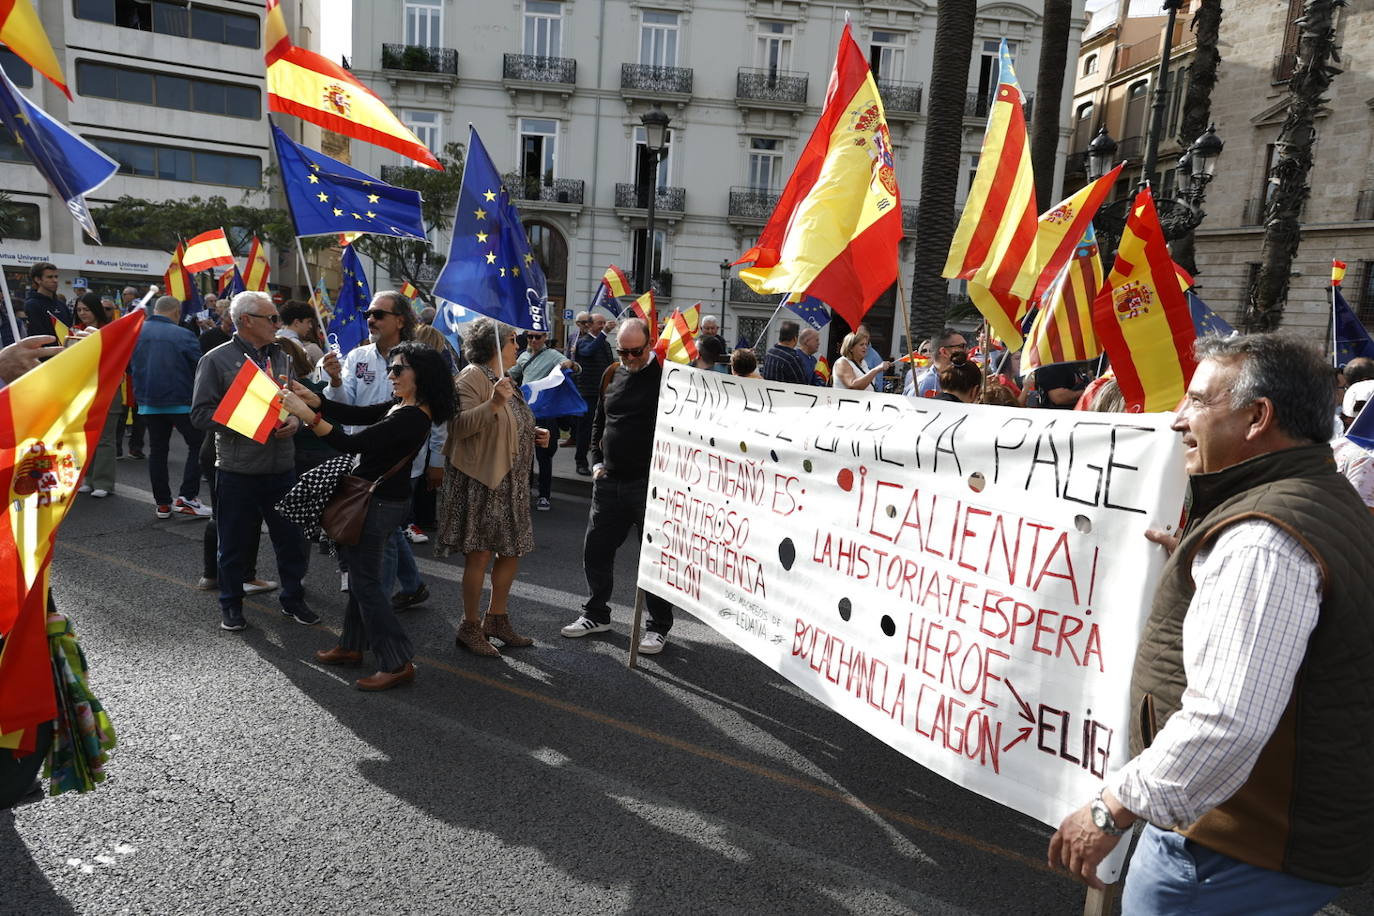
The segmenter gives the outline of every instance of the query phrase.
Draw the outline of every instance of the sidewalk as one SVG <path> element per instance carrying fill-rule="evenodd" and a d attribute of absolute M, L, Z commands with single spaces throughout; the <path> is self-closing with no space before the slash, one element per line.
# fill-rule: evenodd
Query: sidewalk
<path fill-rule="evenodd" d="M 553 478 L 552 487 L 555 492 L 591 499 L 592 481 L 590 477 L 581 476 L 576 473 L 575 448 L 559 448 L 553 462 Z"/>

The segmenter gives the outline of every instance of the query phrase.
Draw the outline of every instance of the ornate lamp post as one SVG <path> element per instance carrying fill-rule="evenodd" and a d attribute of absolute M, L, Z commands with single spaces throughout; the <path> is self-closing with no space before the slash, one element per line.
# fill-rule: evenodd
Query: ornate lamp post
<path fill-rule="evenodd" d="M 641 119 L 645 132 L 645 152 L 649 159 L 649 185 L 647 198 L 646 232 L 639 286 L 642 292 L 653 288 L 653 259 L 655 244 L 655 207 L 658 188 L 658 165 L 667 141 L 667 132 L 671 119 L 656 103 L 652 109 L 642 115 Z"/>
<path fill-rule="evenodd" d="M 721 326 L 722 337 L 725 333 L 725 324 L 727 317 L 727 303 L 728 281 L 730 277 L 732 264 L 728 259 L 723 259 L 719 265 L 720 275 L 722 283 L 721 300 L 721 315 L 722 327 Z M 728 337 L 724 338 L 728 341 Z"/>

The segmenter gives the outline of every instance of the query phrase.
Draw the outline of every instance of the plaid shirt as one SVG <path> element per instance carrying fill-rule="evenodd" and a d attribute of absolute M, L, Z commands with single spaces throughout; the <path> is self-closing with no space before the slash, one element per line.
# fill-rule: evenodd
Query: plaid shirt
<path fill-rule="evenodd" d="M 1107 786 L 1127 809 L 1159 827 L 1187 826 L 1239 791 L 1289 703 L 1296 675 L 1319 616 L 1321 579 L 1317 563 L 1292 536 L 1267 521 L 1241 521 L 1226 528 L 1211 547 L 1198 552 L 1191 566 L 1196 589 L 1183 623 L 1183 654 L 1187 683 L 1181 706 L 1160 731 L 1151 745 L 1108 779 Z"/>

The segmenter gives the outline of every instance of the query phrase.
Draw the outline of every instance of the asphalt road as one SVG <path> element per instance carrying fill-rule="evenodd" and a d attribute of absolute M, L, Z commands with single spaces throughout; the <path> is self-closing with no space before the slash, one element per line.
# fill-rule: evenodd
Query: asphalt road
<path fill-rule="evenodd" d="M 489 661 L 453 647 L 460 567 L 418 550 L 433 599 L 403 618 L 420 656 L 415 684 L 382 694 L 360 694 L 346 677 L 313 663 L 313 650 L 330 646 L 345 607 L 332 561 L 313 555 L 306 596 L 325 623 L 307 629 L 282 616 L 272 594 L 248 600 L 246 633 L 222 632 L 214 595 L 196 590 L 203 521 L 154 518 L 144 462 L 121 461 L 115 498 L 79 501 L 60 533 L 53 591 L 82 638 L 96 692 L 111 714 L 119 739 L 106 782 L 90 794 L 38 799 L 0 815 L 0 914 L 51 914 L 732 913 L 1025 914 L 1081 912 L 1083 889 L 1042 864 L 1049 829 L 934 776 L 817 704 L 688 615 L 680 616 L 665 653 L 626 668 L 634 556 L 622 549 L 615 632 L 573 641 L 558 635 L 584 597 L 579 553 L 588 500 L 556 493 L 554 512 L 536 514 L 537 552 L 523 562 L 512 596 L 512 620 L 538 644 Z M 1374 895 L 1368 886 L 1346 894 L 1329 913 L 1374 913 Z M 266 537 L 261 574 L 274 575 Z"/>

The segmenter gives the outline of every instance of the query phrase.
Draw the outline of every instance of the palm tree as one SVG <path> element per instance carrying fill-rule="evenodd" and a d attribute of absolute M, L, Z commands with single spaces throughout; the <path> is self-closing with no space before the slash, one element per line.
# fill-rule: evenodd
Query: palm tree
<path fill-rule="evenodd" d="M 1333 22 L 1335 9 L 1346 5 L 1344 0 L 1308 0 L 1298 24 L 1300 29 L 1296 66 L 1290 79 L 1288 109 L 1275 146 L 1277 160 L 1269 176 L 1273 189 L 1266 206 L 1264 221 L 1265 230 L 1260 271 L 1249 296 L 1244 321 L 1246 331 L 1273 331 L 1281 324 L 1292 262 L 1300 245 L 1300 213 L 1309 194 L 1307 177 L 1313 165 L 1314 123 L 1334 76 L 1341 72 Z"/>
<path fill-rule="evenodd" d="M 937 7 L 935 43 L 924 144 L 919 211 L 917 215 L 910 324 L 913 341 L 939 331 L 947 305 L 948 284 L 941 274 L 955 227 L 955 199 L 961 165 L 964 110 L 970 60 L 972 55 L 977 7 L 976 0 L 942 0 Z"/>
<path fill-rule="evenodd" d="M 1036 177 L 1037 210 L 1044 213 L 1054 205 L 1056 187 L 1054 178 L 1058 157 L 1061 106 L 1073 10 L 1072 0 L 1043 0 L 1042 41 L 1036 85 L 1035 105 L 1030 126 L 1029 145 L 1033 173 Z"/>
<path fill-rule="evenodd" d="M 1196 39 L 1195 48 L 1189 68 L 1189 83 L 1182 105 L 1182 114 L 1178 137 L 1179 144 L 1186 149 L 1203 133 L 1212 122 L 1211 107 L 1211 95 L 1217 80 L 1221 56 L 1218 48 L 1219 32 L 1222 16 L 1222 0 L 1202 0 L 1194 13 L 1191 23 Z M 1170 246 L 1173 259 L 1192 275 L 1197 273 L 1194 232 L 1190 229 L 1186 234 L 1173 241 Z"/>

